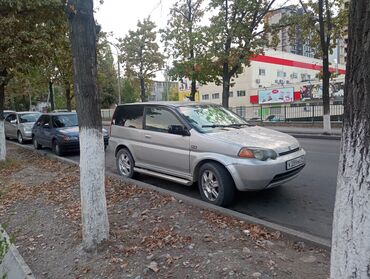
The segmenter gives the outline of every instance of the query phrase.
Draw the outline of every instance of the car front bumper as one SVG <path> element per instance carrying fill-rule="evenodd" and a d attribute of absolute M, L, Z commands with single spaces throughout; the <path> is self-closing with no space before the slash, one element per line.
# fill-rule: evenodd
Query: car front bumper
<path fill-rule="evenodd" d="M 298 151 L 287 155 L 281 156 L 274 160 L 260 161 L 256 159 L 245 159 L 239 158 L 231 164 L 226 166 L 233 178 L 237 189 L 241 191 L 248 191 L 261 190 L 280 185 L 296 177 L 304 167 L 307 159 L 305 157 L 306 153 L 302 148 Z M 287 161 L 300 157 L 300 156 L 304 156 L 303 164 L 288 170 L 287 169 Z"/>

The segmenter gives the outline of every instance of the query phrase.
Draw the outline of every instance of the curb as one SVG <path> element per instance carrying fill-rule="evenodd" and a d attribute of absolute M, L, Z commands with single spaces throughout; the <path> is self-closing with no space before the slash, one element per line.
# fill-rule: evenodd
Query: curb
<path fill-rule="evenodd" d="M 214 205 L 198 199 L 157 187 L 153 185 L 133 179 L 125 178 L 119 175 L 106 170 L 106 174 L 127 183 L 134 184 L 140 187 L 166 195 L 170 195 L 179 200 L 186 202 L 191 205 L 212 211 L 221 214 L 236 218 L 251 224 L 260 225 L 272 230 L 279 231 L 292 239 L 292 240 L 303 241 L 327 250 L 330 250 L 331 246 L 331 240 L 299 231 L 277 224 L 229 209 Z M 12 144 L 40 153 L 45 156 L 52 159 L 75 165 L 79 165 L 79 163 L 70 159 L 57 156 L 54 154 L 36 150 L 29 146 L 20 145 L 20 144 L 12 142 Z"/>
<path fill-rule="evenodd" d="M 10 244 L 8 250 L 0 264 L 0 278 L 19 279 L 35 279 L 35 278 L 31 270 L 22 257 L 17 249 L 14 245 L 10 243 L 9 237 L 5 230 L 4 230 L 0 224 L 1 229 L 0 234 L 1 237 L 6 239 Z"/>

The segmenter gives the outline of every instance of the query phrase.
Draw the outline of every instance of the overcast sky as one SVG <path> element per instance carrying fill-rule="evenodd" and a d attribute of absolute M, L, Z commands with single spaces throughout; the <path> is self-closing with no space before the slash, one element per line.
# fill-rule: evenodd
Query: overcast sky
<path fill-rule="evenodd" d="M 151 20 L 155 22 L 158 28 L 163 28 L 166 26 L 170 9 L 177 0 L 104 0 L 103 5 L 99 4 L 99 0 L 94 0 L 95 10 L 95 18 L 102 27 L 103 32 L 113 32 L 113 38 L 108 39 L 113 43 L 117 42 L 113 39 L 116 38 L 122 38 L 127 34 L 129 30 L 135 30 L 138 20 L 142 20 L 150 15 Z M 276 6 L 284 4 L 287 2 L 293 2 L 296 0 L 276 0 Z M 162 79 L 161 74 L 158 78 Z M 112 52 L 116 52 L 113 48 Z"/>

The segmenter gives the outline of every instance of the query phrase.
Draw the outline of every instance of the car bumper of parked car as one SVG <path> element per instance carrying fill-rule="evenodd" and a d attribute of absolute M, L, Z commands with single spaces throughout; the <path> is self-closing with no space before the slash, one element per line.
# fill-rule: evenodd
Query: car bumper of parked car
<path fill-rule="evenodd" d="M 260 161 L 256 159 L 238 159 L 234 162 L 226 166 L 233 178 L 237 189 L 241 191 L 246 191 L 261 190 L 280 185 L 296 177 L 305 165 L 306 160 L 305 159 L 306 152 L 302 149 L 298 151 L 287 155 L 281 156 L 274 160 Z M 287 170 L 287 162 L 300 157 L 303 156 L 303 160 L 300 164 Z"/>
<path fill-rule="evenodd" d="M 64 141 L 60 144 L 63 150 L 63 151 L 68 152 L 75 152 L 79 151 L 80 147 L 79 144 L 79 140 L 71 140 L 69 141 Z M 108 146 L 109 142 L 109 137 L 104 137 L 104 145 L 107 146 Z"/>
<path fill-rule="evenodd" d="M 28 131 L 24 131 L 22 132 L 23 140 L 32 140 L 32 130 Z"/>

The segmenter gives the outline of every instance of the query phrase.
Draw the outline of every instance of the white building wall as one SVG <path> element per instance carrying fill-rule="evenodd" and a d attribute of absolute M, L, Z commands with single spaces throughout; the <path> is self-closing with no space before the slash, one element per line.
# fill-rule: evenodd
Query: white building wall
<path fill-rule="evenodd" d="M 257 95 L 259 89 L 268 88 L 294 87 L 297 92 L 301 86 L 310 82 L 319 82 L 319 79 L 315 76 L 321 71 L 297 67 L 288 66 L 255 61 L 251 61 L 250 67 L 243 69 L 243 73 L 233 80 L 234 85 L 229 90 L 233 93 L 229 100 L 230 107 L 246 106 L 250 106 L 250 96 Z M 219 104 L 222 104 L 222 85 L 217 86 L 215 83 L 205 85 L 198 87 L 201 95 L 201 101 L 207 101 Z M 320 66 L 322 65 L 322 61 L 320 60 L 290 53 L 272 50 L 265 50 L 265 56 L 267 56 L 315 65 Z M 244 91 L 246 92 L 245 96 L 237 97 L 237 91 Z M 219 93 L 219 99 L 212 98 L 212 94 L 216 93 Z M 339 64 L 338 69 L 345 69 L 345 66 Z M 205 95 L 208 95 L 210 99 L 206 99 Z M 335 64 L 330 67 L 335 67 Z"/>

